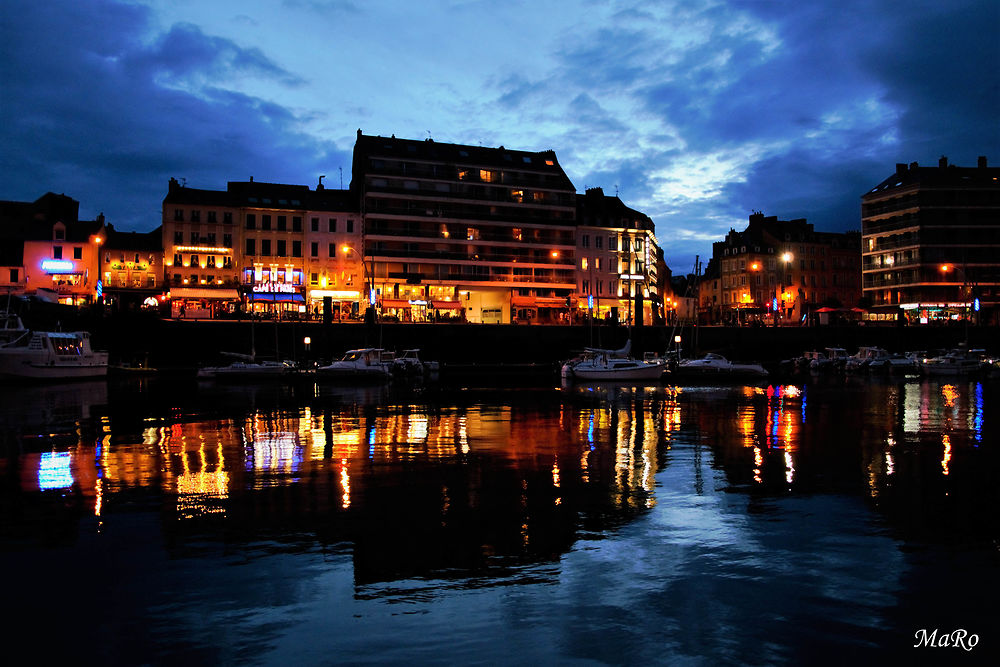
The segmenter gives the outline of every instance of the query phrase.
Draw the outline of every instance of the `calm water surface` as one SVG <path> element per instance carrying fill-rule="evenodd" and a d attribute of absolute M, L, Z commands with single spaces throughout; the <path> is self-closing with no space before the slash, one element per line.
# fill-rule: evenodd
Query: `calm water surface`
<path fill-rule="evenodd" d="M 87 383 L 58 387 L 1 388 L 0 562 L 4 566 L 7 646 L 21 644 L 44 662 L 334 664 L 355 662 L 757 664 L 868 663 L 887 658 L 937 662 L 996 659 L 1000 642 L 998 384 L 974 382 L 865 381 L 762 386 L 562 387 L 486 388 L 455 386 L 368 388 L 249 386 L 156 382 Z M 978 633 L 975 650 L 912 648 L 921 628 Z"/>

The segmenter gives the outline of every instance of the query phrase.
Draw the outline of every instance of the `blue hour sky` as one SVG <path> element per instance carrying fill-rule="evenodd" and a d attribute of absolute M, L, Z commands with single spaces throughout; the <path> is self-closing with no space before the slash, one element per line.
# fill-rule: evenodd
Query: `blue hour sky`
<path fill-rule="evenodd" d="M 553 149 L 578 191 L 597 185 L 651 216 L 674 273 L 689 273 L 696 252 L 704 258 L 731 227 L 742 229 L 755 208 L 784 219 L 804 217 L 824 231 L 860 229 L 860 195 L 891 174 L 897 161 L 933 164 L 944 154 L 953 163 L 970 167 L 981 154 L 1000 166 L 1000 4 L 992 0 L 703 0 L 598 2 L 585 0 L 394 2 L 337 0 L 230 1 L 5 0 L 0 11 L 0 199 L 32 200 L 50 190 L 79 199 L 84 218 L 103 212 L 118 229 L 155 229 L 170 176 L 197 188 L 223 189 L 229 179 L 314 184 L 322 173 L 329 188 L 348 184 L 356 129 L 372 134 L 529 150 Z"/>

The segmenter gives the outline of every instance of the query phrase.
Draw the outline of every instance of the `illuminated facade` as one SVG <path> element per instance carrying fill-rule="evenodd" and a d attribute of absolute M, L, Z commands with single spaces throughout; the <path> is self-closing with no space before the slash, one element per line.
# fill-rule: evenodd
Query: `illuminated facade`
<path fill-rule="evenodd" d="M 988 168 L 986 157 L 980 157 L 976 167 L 956 167 L 942 157 L 937 167 L 920 167 L 917 163 L 897 165 L 894 173 L 862 197 L 862 262 L 864 295 L 876 306 L 896 305 L 903 309 L 911 323 L 977 317 L 974 310 L 975 298 L 980 300 L 980 322 L 995 316 L 1000 300 L 1000 261 L 996 258 L 1000 244 L 1000 168 Z"/>
<path fill-rule="evenodd" d="M 618 197 L 605 195 L 602 188 L 591 188 L 577 198 L 576 267 L 576 307 L 585 314 L 592 307 L 594 317 L 601 320 L 610 319 L 625 322 L 633 318 L 636 295 L 641 299 L 644 324 L 654 323 L 662 314 L 662 289 L 658 275 L 661 269 L 662 254 L 655 236 L 653 221 L 647 216 L 626 206 Z"/>
<path fill-rule="evenodd" d="M 750 216 L 748 227 L 742 233 L 731 230 L 724 241 L 713 244 L 713 259 L 718 267 L 717 292 L 714 301 L 719 307 L 718 315 L 724 322 L 741 323 L 766 319 L 773 323 L 776 314 L 780 322 L 796 323 L 826 304 L 846 308 L 856 307 L 860 298 L 859 234 L 855 232 L 841 233 L 816 232 L 804 219 L 785 221 L 756 212 Z"/>
<path fill-rule="evenodd" d="M 362 272 L 360 259 L 355 256 L 341 257 L 340 247 L 358 244 L 361 232 L 359 218 L 347 192 L 325 190 L 320 184 L 314 192 L 307 186 L 250 182 L 230 182 L 225 191 L 202 190 L 185 187 L 171 178 L 168 194 L 163 203 L 163 242 L 166 283 L 172 294 L 173 316 L 220 316 L 241 309 L 300 317 L 322 310 L 323 297 L 333 294 L 346 301 L 360 299 L 359 287 L 339 289 L 349 282 L 356 285 Z"/>
<path fill-rule="evenodd" d="M 365 225 L 364 255 L 372 261 L 376 294 L 382 315 L 407 320 L 454 318 L 475 322 L 566 322 L 575 291 L 575 190 L 552 151 L 532 152 L 362 135 L 359 129 L 354 151 L 352 190 L 358 193 Z"/>
<path fill-rule="evenodd" d="M 98 247 L 105 237 L 104 216 L 92 221 L 78 220 L 79 202 L 67 196 L 48 193 L 34 202 L 0 202 L 0 243 L 12 249 L 5 251 L 3 285 L 16 294 L 31 294 L 70 305 L 83 305 L 94 302 L 97 294 L 98 270 Z M 20 265 L 13 264 L 18 260 L 16 246 L 20 246 Z"/>
<path fill-rule="evenodd" d="M 160 228 L 148 233 L 119 232 L 111 225 L 107 225 L 106 234 L 100 246 L 99 258 L 102 292 L 105 302 L 119 300 L 131 304 L 156 306 L 164 296 L 162 234 Z"/>

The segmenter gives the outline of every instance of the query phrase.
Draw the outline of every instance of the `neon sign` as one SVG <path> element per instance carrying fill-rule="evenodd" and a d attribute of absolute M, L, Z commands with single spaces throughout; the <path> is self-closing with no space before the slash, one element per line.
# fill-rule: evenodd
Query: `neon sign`
<path fill-rule="evenodd" d="M 41 264 L 41 268 L 46 271 L 71 271 L 74 267 L 74 262 L 62 260 L 44 260 Z"/>

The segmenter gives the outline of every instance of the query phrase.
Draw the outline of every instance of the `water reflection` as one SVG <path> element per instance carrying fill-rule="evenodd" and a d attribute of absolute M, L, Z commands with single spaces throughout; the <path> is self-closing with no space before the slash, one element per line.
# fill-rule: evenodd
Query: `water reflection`
<path fill-rule="evenodd" d="M 814 619 L 838 614 L 843 632 L 859 633 L 880 623 L 905 574 L 897 539 L 979 544 L 1000 537 L 990 508 L 995 507 L 996 426 L 987 409 L 996 387 L 979 383 L 875 383 L 741 387 L 577 387 L 516 390 L 327 391 L 323 388 L 244 387 L 216 395 L 212 386 L 151 386 L 134 393 L 110 387 L 100 404 L 40 393 L 29 398 L 43 406 L 72 405 L 39 429 L 31 402 L 24 403 L 5 458 L 4 507 L 31 508 L 7 514 L 21 539 L 64 544 L 68 552 L 127 541 L 143 574 L 130 595 L 144 599 L 150 587 L 199 597 L 201 607 L 260 632 L 262 644 L 297 622 L 266 624 L 276 594 L 290 610 L 316 604 L 316 619 L 343 613 L 342 636 L 351 636 L 352 613 L 371 614 L 370 602 L 426 609 L 429 603 L 456 605 L 455 620 L 480 613 L 460 606 L 470 590 L 488 596 L 497 588 L 546 586 L 559 601 L 511 609 L 509 615 L 539 623 L 568 613 L 578 622 L 616 623 L 630 640 L 706 616 L 728 628 L 743 627 L 743 648 L 772 640 L 738 620 L 761 612 L 761 599 L 780 602 L 783 610 L 765 618 Z M 143 607 L 144 618 L 175 644 L 215 642 L 207 636 L 172 636 L 166 625 L 179 619 L 175 609 Z M 258 599 L 223 604 L 230 589 L 206 583 L 205 563 L 234 590 L 254 589 Z M 183 576 L 160 579 L 147 561 L 181 568 Z M 635 660 L 657 656 L 650 644 Z M 335 591 L 325 604 L 314 590 Z M 611 662 L 624 657 L 597 652 Z M 775 662 L 789 658 L 776 648 Z M 228 568 L 245 567 L 246 578 Z"/>

